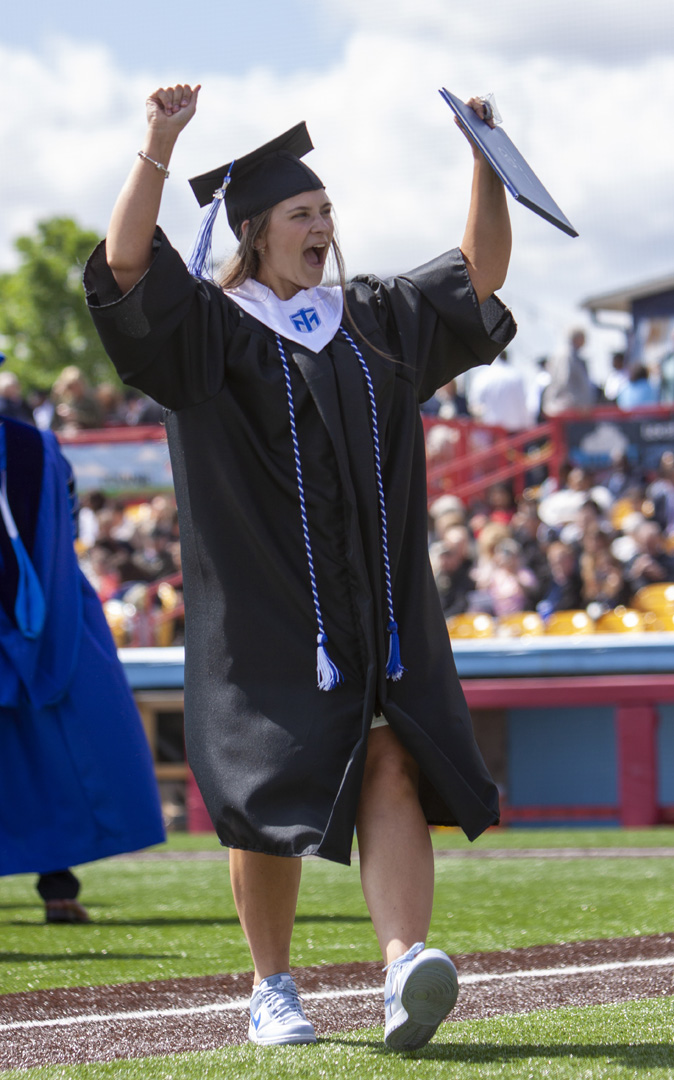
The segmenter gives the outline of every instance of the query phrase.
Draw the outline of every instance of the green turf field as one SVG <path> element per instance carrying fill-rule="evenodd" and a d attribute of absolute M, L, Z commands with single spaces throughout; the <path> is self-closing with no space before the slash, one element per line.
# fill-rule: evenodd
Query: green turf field
<path fill-rule="evenodd" d="M 32 876 L 0 879 L 0 992 L 132 981 L 250 970 L 250 962 L 229 892 L 226 860 L 213 837 L 172 836 L 168 852 L 212 852 L 212 859 L 108 860 L 81 868 L 82 896 L 95 921 L 86 927 L 46 926 Z M 674 997 L 625 1005 L 448 1024 L 430 1046 L 412 1057 L 398 1058 L 382 1053 L 380 1029 L 321 1041 L 318 1046 L 264 1051 L 249 1046 L 212 1053 L 74 1067 L 54 1067 L 1 1073 L 2 1078 L 84 1080 L 113 1076 L 197 1080 L 213 1077 L 333 1077 L 348 1072 L 357 1077 L 448 1076 L 463 1077 L 670 1077 L 674 1068 Z M 456 953 L 589 939 L 670 932 L 674 921 L 674 862 L 673 858 L 626 858 L 617 853 L 603 859 L 483 858 L 438 858 L 435 912 L 428 943 Z M 357 862 L 349 869 L 316 860 L 306 860 L 299 906 L 293 962 L 300 965 L 380 959 L 360 890 Z M 674 828 L 643 831 L 595 830 L 493 830 L 472 846 L 451 829 L 432 834 L 438 850 L 479 851 L 557 847 L 674 847 Z"/>

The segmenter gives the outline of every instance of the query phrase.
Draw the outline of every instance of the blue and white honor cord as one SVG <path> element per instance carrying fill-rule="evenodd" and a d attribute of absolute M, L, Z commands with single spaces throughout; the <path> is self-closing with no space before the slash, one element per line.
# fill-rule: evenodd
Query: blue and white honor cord
<path fill-rule="evenodd" d="M 318 628 L 317 643 L 317 672 L 318 688 L 322 690 L 332 690 L 344 677 L 329 657 L 326 647 L 328 638 L 324 627 L 318 593 L 308 521 L 298 437 L 296 428 L 294 402 L 288 362 L 280 337 L 276 334 L 276 340 L 284 372 L 297 483 L 300 506 L 303 536 L 308 564 L 312 595 Z"/>
<path fill-rule="evenodd" d="M 387 677 L 393 681 L 399 681 L 405 670 L 401 662 L 398 627 L 394 616 L 391 572 L 388 547 L 388 537 L 387 516 L 381 464 L 381 455 L 375 394 L 371 376 L 364 358 L 360 350 L 346 330 L 341 326 L 341 332 L 355 353 L 365 377 L 370 405 L 370 411 L 380 518 L 381 538 L 388 613 L 389 652 L 386 670 Z"/>
<path fill-rule="evenodd" d="M 326 645 L 328 640 L 323 621 L 317 586 L 308 520 L 300 452 L 296 426 L 294 402 L 288 362 L 280 336 L 276 334 L 276 341 L 284 372 L 303 534 L 310 579 L 313 602 L 318 626 L 317 645 L 317 674 L 319 690 L 330 690 L 343 680 L 343 676 L 328 655 Z M 392 586 L 388 544 L 387 519 L 381 465 L 381 457 L 375 395 L 371 377 L 362 354 L 349 334 L 341 327 L 341 331 L 355 353 L 365 377 L 370 408 L 382 544 L 382 557 L 384 568 L 388 613 L 389 651 L 386 672 L 387 678 L 398 682 L 405 670 L 401 663 L 398 628 L 393 611 Z"/>

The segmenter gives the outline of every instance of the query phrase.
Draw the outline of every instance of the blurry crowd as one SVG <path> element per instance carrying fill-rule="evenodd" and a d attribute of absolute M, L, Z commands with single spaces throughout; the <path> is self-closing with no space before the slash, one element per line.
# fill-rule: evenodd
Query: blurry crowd
<path fill-rule="evenodd" d="M 648 481 L 623 458 L 601 476 L 580 468 L 566 468 L 558 486 L 547 481 L 515 500 L 507 486 L 494 485 L 483 499 L 466 505 L 454 495 L 443 495 L 430 505 L 430 560 L 446 617 L 466 612 L 483 612 L 498 618 L 518 612 L 535 611 L 545 620 L 554 612 L 585 609 L 593 619 L 618 606 L 629 607 L 636 593 L 646 585 L 674 581 L 674 452 L 662 455 L 657 478 Z"/>
<path fill-rule="evenodd" d="M 101 600 L 118 645 L 153 645 L 182 644 L 183 637 L 180 543 L 176 506 L 173 496 L 158 495 L 147 501 L 127 503 L 123 500 L 106 498 L 102 493 L 94 491 L 83 496 L 80 502 L 77 548 L 80 566 Z M 180 617 L 168 617 L 179 611 Z"/>
<path fill-rule="evenodd" d="M 581 468 L 566 468 L 558 485 L 544 475 L 517 500 L 507 486 L 494 485 L 483 498 L 466 504 L 453 495 L 443 495 L 431 505 L 429 521 L 430 559 L 446 616 L 480 611 L 500 619 L 517 612 L 536 611 L 545 620 L 555 611 L 585 609 L 593 618 L 620 605 L 628 607 L 638 590 L 647 584 L 674 580 L 674 453 L 664 453 L 656 478 L 645 476 L 624 458 L 596 477 Z M 615 353 L 603 387 L 592 383 L 583 353 L 585 334 L 580 329 L 571 333 L 567 349 L 553 360 L 541 359 L 527 380 L 504 353 L 490 366 L 475 370 L 460 387 L 455 381 L 443 387 L 421 408 L 428 420 L 466 417 L 513 432 L 526 431 L 538 422 L 568 409 L 585 410 L 606 402 L 628 411 L 645 405 L 674 403 L 674 356 L 664 358 L 655 371 L 627 361 L 623 353 Z M 134 505 L 92 491 L 81 499 L 78 550 L 82 568 L 101 598 L 119 643 L 156 644 L 157 640 L 138 632 L 141 619 L 180 608 L 180 547 L 175 501 L 163 495 Z M 80 430 L 162 423 L 162 409 L 148 397 L 108 382 L 92 388 L 76 366 L 64 368 L 48 394 L 24 394 L 15 373 L 0 371 L 0 413 L 66 435 Z M 429 466 L 453 456 L 455 433 L 445 423 L 430 424 L 426 445 Z M 181 641 L 181 622 L 165 618 L 161 644 Z M 167 579 L 174 581 L 169 587 L 156 588 Z"/>
<path fill-rule="evenodd" d="M 150 425 L 161 422 L 163 410 L 157 403 L 136 391 L 111 383 L 102 383 L 92 388 L 79 368 L 73 365 L 63 369 L 55 381 L 49 393 L 32 392 L 24 393 L 17 375 L 11 371 L 0 372 L 0 414 L 32 424 L 43 430 L 51 429 L 65 435 L 78 431 L 110 427 Z"/>
<path fill-rule="evenodd" d="M 461 391 L 455 381 L 441 388 L 421 409 L 426 416 L 451 419 L 463 416 L 513 432 L 523 431 L 539 422 L 569 410 L 586 411 L 600 405 L 612 405 L 627 412 L 645 406 L 674 404 L 674 351 L 649 369 L 639 361 L 630 362 L 624 352 L 615 352 L 611 357 L 608 373 L 601 386 L 593 380 L 583 351 L 586 341 L 584 330 L 575 330 L 570 336 L 567 348 L 554 357 L 539 357 L 532 373 L 526 376 L 510 362 L 507 352 L 503 352 L 491 365 L 472 371 Z"/>

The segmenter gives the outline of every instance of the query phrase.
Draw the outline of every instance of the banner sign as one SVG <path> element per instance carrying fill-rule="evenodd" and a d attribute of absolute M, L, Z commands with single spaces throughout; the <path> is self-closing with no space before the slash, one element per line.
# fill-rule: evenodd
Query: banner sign
<path fill-rule="evenodd" d="M 657 471 L 663 453 L 674 448 L 674 414 L 638 418 L 632 413 L 628 419 L 593 419 L 565 422 L 565 429 L 569 461 L 574 465 L 596 470 L 610 467 L 618 457 L 624 454 L 632 465 L 637 465 L 648 473 Z"/>
<path fill-rule="evenodd" d="M 163 438 L 150 441 L 140 438 L 136 440 L 71 442 L 62 439 L 61 449 L 74 471 L 77 489 L 80 495 L 96 490 L 113 497 L 172 492 L 173 482 L 167 442 Z"/>

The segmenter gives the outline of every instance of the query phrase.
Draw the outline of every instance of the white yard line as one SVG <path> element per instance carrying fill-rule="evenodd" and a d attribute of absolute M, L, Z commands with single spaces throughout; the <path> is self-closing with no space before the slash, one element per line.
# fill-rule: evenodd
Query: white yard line
<path fill-rule="evenodd" d="M 98 1023 L 111 1023 L 117 1021 L 143 1020 L 200 1015 L 241 1010 L 247 1010 L 250 1001 L 248 997 L 200 1006 L 126 1011 L 106 1014 L 84 1014 L 50 1019 L 19 1021 L 0 1024 L 0 1033 L 13 1030 L 30 1030 L 44 1028 L 56 1028 Z M 581 975 L 588 975 L 633 968 L 646 968 L 674 966 L 674 955 L 660 958 L 607 962 L 595 965 L 577 965 L 554 968 L 535 969 L 497 973 L 476 973 L 463 975 L 460 979 L 461 987 L 496 981 L 557 978 Z M 377 995 L 383 993 L 383 984 L 378 987 L 319 991 L 301 994 L 304 1002 Z"/>

